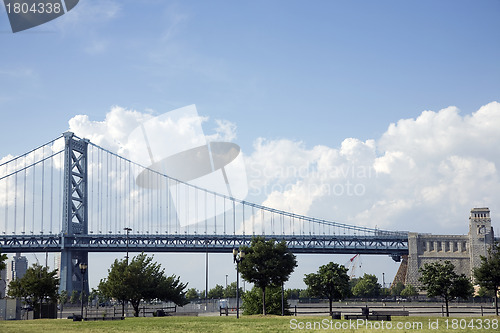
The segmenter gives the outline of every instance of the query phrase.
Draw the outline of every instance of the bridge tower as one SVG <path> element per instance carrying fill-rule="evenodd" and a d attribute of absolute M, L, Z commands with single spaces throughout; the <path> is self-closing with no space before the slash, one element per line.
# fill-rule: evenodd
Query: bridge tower
<path fill-rule="evenodd" d="M 71 132 L 64 133 L 65 145 L 64 171 L 63 208 L 63 215 L 61 240 L 60 291 L 66 290 L 70 296 L 75 289 L 80 294 L 82 291 L 82 278 L 83 280 L 83 290 L 88 296 L 89 292 L 88 279 L 88 269 L 82 275 L 79 264 L 88 264 L 88 250 L 75 250 L 68 246 L 72 243 L 74 235 L 84 235 L 88 234 L 88 197 L 87 152 L 88 140 L 84 139 L 77 140 Z"/>
<path fill-rule="evenodd" d="M 473 270 L 481 264 L 480 256 L 487 256 L 488 250 L 494 243 L 494 234 L 491 222 L 490 212 L 489 208 L 473 208 L 470 213 L 469 222 L 469 243 L 471 276 L 473 277 Z"/>

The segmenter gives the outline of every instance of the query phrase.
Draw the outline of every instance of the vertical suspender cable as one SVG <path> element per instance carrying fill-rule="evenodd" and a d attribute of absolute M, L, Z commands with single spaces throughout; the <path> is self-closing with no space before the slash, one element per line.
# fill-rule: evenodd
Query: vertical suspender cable
<path fill-rule="evenodd" d="M 106 155 L 106 173 L 105 177 L 106 181 L 106 228 L 106 232 L 110 232 L 111 227 L 110 226 L 110 215 L 111 211 L 110 206 L 110 200 L 109 190 L 110 186 L 109 181 L 109 153 L 105 151 Z"/>
<path fill-rule="evenodd" d="M 208 224 L 207 207 L 207 191 L 204 191 L 205 197 L 205 201 L 204 199 L 205 203 L 205 234 L 208 234 Z"/>
<path fill-rule="evenodd" d="M 190 209 L 189 204 L 190 203 L 189 196 L 189 186 L 183 184 L 183 187 L 186 188 L 186 199 L 185 197 L 186 203 L 185 208 L 186 210 L 185 215 L 185 219 L 186 227 L 185 232 L 189 233 L 189 213 Z"/>
<path fill-rule="evenodd" d="M 8 222 L 8 214 L 9 202 L 9 198 L 8 194 L 9 194 L 8 188 L 9 178 L 5 178 L 5 210 L 4 229 L 4 234 L 8 232 L 7 228 Z M 6 163 L 5 166 L 5 175 L 9 174 L 8 173 L 8 163 Z"/>
<path fill-rule="evenodd" d="M 195 215 L 194 220 L 196 224 L 195 225 L 195 233 L 199 233 L 198 213 L 198 194 L 199 190 L 195 188 L 194 190 L 195 192 Z"/>
<path fill-rule="evenodd" d="M 98 228 L 98 232 L 102 234 L 102 182 L 103 184 L 102 177 L 102 168 L 103 170 L 102 161 L 102 150 L 98 148 L 97 152 L 98 166 L 97 188 L 97 212 Z"/>
<path fill-rule="evenodd" d="M 14 205 L 14 228 L 13 232 L 14 234 L 17 233 L 17 186 L 17 171 L 14 176 L 15 178 Z M 15 162 L 15 166 L 14 170 L 17 170 L 17 158 Z"/>
<path fill-rule="evenodd" d="M 26 164 L 27 156 L 25 156 L 24 159 L 24 168 L 23 175 L 24 179 L 23 184 L 23 226 L 22 233 L 25 234 L 26 230 L 26 183 L 27 185 L 26 178 L 27 174 L 26 169 Z"/>
<path fill-rule="evenodd" d="M 244 236 L 246 232 L 245 225 L 245 204 L 243 201 L 242 206 L 242 218 L 243 230 L 243 234 Z"/>
<path fill-rule="evenodd" d="M 214 193 L 213 192 L 214 196 L 214 234 L 218 233 L 217 232 L 217 218 L 216 201 L 216 194 Z"/>
<path fill-rule="evenodd" d="M 63 179 L 64 175 L 64 168 L 63 155 L 61 152 L 59 155 L 59 165 L 61 168 L 60 177 L 59 190 L 58 211 L 58 219 L 59 223 L 62 223 L 63 211 L 62 207 L 63 197 L 63 189 L 64 183 Z M 60 230 L 62 230 L 62 225 L 60 225 Z"/>
<path fill-rule="evenodd" d="M 92 151 L 88 154 L 90 161 L 88 159 L 87 164 L 87 184 L 91 183 L 90 184 L 90 201 L 89 199 L 87 203 L 88 207 L 93 206 L 94 198 L 93 180 L 94 174 L 94 157 L 93 159 L 94 149 L 92 145 L 88 148 Z M 93 229 L 94 220 L 95 220 L 92 215 L 88 220 L 92 221 L 88 227 L 89 227 L 90 231 L 88 232 L 93 233 L 94 227 Z"/>
<path fill-rule="evenodd" d="M 50 201 L 49 218 L 50 228 L 49 233 L 52 233 L 53 229 L 53 209 L 54 189 L 54 162 L 55 156 L 51 158 L 50 179 Z"/>
<path fill-rule="evenodd" d="M 115 162 L 115 168 L 114 183 L 116 184 L 115 188 L 115 192 L 114 196 L 115 200 L 115 214 L 114 218 L 115 222 L 115 227 L 113 232 L 116 234 L 120 230 L 118 227 L 118 222 L 119 224 L 118 217 L 118 206 L 119 186 L 118 165 L 118 160 L 115 156 L 114 160 Z"/>
<path fill-rule="evenodd" d="M 31 231 L 30 229 L 31 234 L 33 234 L 35 230 L 34 224 L 35 216 L 35 202 L 36 182 L 36 173 L 35 156 L 35 152 L 33 152 L 33 175 L 32 180 L 33 178 L 32 191 L 32 216 Z"/>
<path fill-rule="evenodd" d="M 41 223 L 40 232 L 43 233 L 44 229 L 43 222 L 44 224 L 44 188 L 45 182 L 44 184 L 45 176 L 45 146 L 43 146 L 42 155 L 42 171 L 41 190 Z"/>
<path fill-rule="evenodd" d="M 252 206 L 252 234 L 255 235 L 255 208 L 256 207 Z"/>

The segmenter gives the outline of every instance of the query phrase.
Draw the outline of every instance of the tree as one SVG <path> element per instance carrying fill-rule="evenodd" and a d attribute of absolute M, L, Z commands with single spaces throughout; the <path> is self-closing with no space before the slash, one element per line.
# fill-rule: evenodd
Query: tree
<path fill-rule="evenodd" d="M 139 307 L 141 300 L 148 301 L 155 299 L 174 302 L 177 306 L 182 306 L 188 303 L 185 297 L 187 284 L 181 283 L 179 278 L 174 275 L 167 277 L 164 275 L 164 271 L 159 264 L 152 262 L 153 258 L 143 253 L 133 258 L 128 266 L 124 258 L 120 261 L 116 260 L 109 270 L 108 278 L 101 280 L 98 289 L 105 295 L 109 297 L 118 299 L 124 305 L 125 301 L 129 301 L 134 309 L 134 316 L 138 317 L 139 311 Z"/>
<path fill-rule="evenodd" d="M 302 289 L 294 288 L 296 289 L 289 289 L 287 290 L 290 299 L 299 299 L 302 291 Z"/>
<path fill-rule="evenodd" d="M 263 295 L 259 287 L 254 286 L 252 289 L 242 294 L 244 313 L 246 315 L 263 314 L 263 309 L 262 304 L 263 302 L 262 297 Z M 266 300 L 266 314 L 281 315 L 282 311 L 282 301 L 281 286 L 270 286 L 265 294 Z M 284 297 L 284 315 L 290 315 L 289 306 L 287 300 L 289 297 L 289 291 L 286 289 Z"/>
<path fill-rule="evenodd" d="M 192 301 L 199 298 L 199 295 L 196 289 L 195 288 L 191 288 L 187 290 L 186 295 L 186 299 L 191 302 Z"/>
<path fill-rule="evenodd" d="M 409 284 L 401 291 L 400 295 L 404 297 L 411 297 L 416 296 L 418 295 L 418 291 L 413 285 Z"/>
<path fill-rule="evenodd" d="M 481 256 L 481 262 L 480 266 L 475 269 L 474 272 L 475 281 L 482 287 L 490 291 L 494 294 L 496 315 L 499 316 L 498 303 L 498 293 L 500 290 L 500 243 L 496 243 L 495 246 L 491 247 L 488 251 L 487 257 Z"/>
<path fill-rule="evenodd" d="M 127 263 L 124 259 L 120 261 L 116 259 L 112 265 L 110 269 L 108 269 L 108 275 L 107 279 L 102 279 L 99 284 L 98 287 L 99 292 L 107 297 L 115 299 L 122 304 L 122 318 L 124 315 L 124 311 L 125 305 L 128 300 L 128 295 L 131 293 L 130 288 L 126 281 L 127 267 Z M 73 302 L 70 300 L 72 304 Z"/>
<path fill-rule="evenodd" d="M 10 282 L 8 295 L 12 297 L 22 298 L 25 304 L 32 306 L 35 311 L 35 317 L 38 317 L 37 312 L 41 303 L 46 299 L 53 303 L 57 303 L 58 294 L 59 278 L 57 278 L 57 270 L 49 271 L 47 267 L 43 267 L 35 263 L 32 267 L 28 268 L 24 276 L 21 278 L 16 279 Z"/>
<path fill-rule="evenodd" d="M 64 305 L 68 300 L 68 294 L 66 290 L 62 290 L 58 296 L 58 300 L 60 307 L 60 315 L 62 319 L 62 317 L 63 309 Z"/>
<path fill-rule="evenodd" d="M 224 290 L 223 298 L 236 298 L 236 294 L 237 284 L 236 282 L 231 282 Z M 242 289 L 240 286 L 238 295 L 243 295 L 243 288 Z"/>
<path fill-rule="evenodd" d="M 244 259 L 239 264 L 239 268 L 243 278 L 261 289 L 262 293 L 262 313 L 266 316 L 266 287 L 275 286 L 281 287 L 284 282 L 288 280 L 290 275 L 297 266 L 297 262 L 294 254 L 289 251 L 284 240 L 278 243 L 272 239 L 267 241 L 262 237 L 253 237 L 249 247 L 243 246 L 240 250 L 245 253 Z"/>
<path fill-rule="evenodd" d="M 353 287 L 352 292 L 355 296 L 359 297 L 370 298 L 378 297 L 380 294 L 381 286 L 378 282 L 378 278 L 374 275 L 368 274 L 365 273 L 363 277 L 359 279 L 355 286 Z"/>
<path fill-rule="evenodd" d="M 347 274 L 348 269 L 347 268 L 336 263 L 331 262 L 326 265 L 320 266 L 320 267 L 317 273 L 306 274 L 304 280 L 305 283 L 308 287 L 308 293 L 313 296 L 328 298 L 329 301 L 330 313 L 332 313 L 332 304 L 334 300 L 340 300 L 350 296 L 349 277 Z"/>
<path fill-rule="evenodd" d="M 477 292 L 477 296 L 483 298 L 485 297 L 490 298 L 494 298 L 494 292 L 483 287 L 482 288 L 481 286 Z"/>
<path fill-rule="evenodd" d="M 75 304 L 77 303 L 79 298 L 79 294 L 78 291 L 74 290 L 73 290 L 71 295 L 69 299 L 69 301 L 71 304 Z"/>
<path fill-rule="evenodd" d="M 5 268 L 6 270 L 6 264 L 5 262 L 8 258 L 6 254 L 1 254 L 0 252 L 0 271 L 4 270 Z M 1 280 L 1 276 L 0 278 Z"/>
<path fill-rule="evenodd" d="M 391 287 L 391 295 L 396 296 L 400 296 L 402 291 L 405 289 L 405 285 L 401 282 L 397 282 L 396 284 Z"/>
<path fill-rule="evenodd" d="M 219 299 L 224 297 L 224 288 L 222 285 L 216 284 L 217 285 L 213 288 L 209 290 L 208 294 L 208 298 L 215 299 Z"/>
<path fill-rule="evenodd" d="M 446 314 L 449 318 L 449 310 L 448 308 L 449 302 L 458 298 L 466 299 L 472 296 L 474 291 L 472 284 L 464 274 L 459 275 L 454 271 L 455 267 L 450 261 L 444 261 L 444 263 L 439 262 L 427 263 L 421 268 L 419 270 L 422 274 L 419 280 L 423 285 L 422 290 L 427 290 L 427 297 L 441 297 L 444 299 L 446 306 Z"/>

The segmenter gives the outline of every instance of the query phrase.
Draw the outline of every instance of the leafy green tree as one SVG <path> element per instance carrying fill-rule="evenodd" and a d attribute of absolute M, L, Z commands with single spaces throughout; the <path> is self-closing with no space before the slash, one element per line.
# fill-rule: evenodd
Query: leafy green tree
<path fill-rule="evenodd" d="M 396 296 L 400 296 L 402 291 L 405 289 L 405 285 L 401 282 L 397 282 L 396 284 L 391 287 L 391 295 Z"/>
<path fill-rule="evenodd" d="M 495 246 L 491 247 L 488 252 L 488 256 L 481 256 L 481 262 L 480 266 L 475 269 L 474 272 L 475 281 L 482 287 L 490 291 L 494 294 L 496 315 L 499 316 L 498 305 L 498 293 L 500 290 L 500 243 L 496 243 Z"/>
<path fill-rule="evenodd" d="M 439 262 L 427 263 L 421 268 L 419 270 L 422 274 L 419 280 L 423 285 L 422 290 L 427 290 L 427 297 L 441 297 L 444 299 L 446 306 L 446 314 L 449 318 L 449 301 L 459 298 L 466 299 L 472 296 L 474 291 L 472 284 L 464 274 L 459 275 L 454 271 L 455 267 L 450 261 L 444 261 L 444 263 Z"/>
<path fill-rule="evenodd" d="M 60 315 L 62 319 L 62 317 L 63 309 L 64 305 L 68 300 L 68 294 L 66 290 L 62 290 L 58 296 L 58 300 L 60 307 Z"/>
<path fill-rule="evenodd" d="M 479 297 L 483 297 L 494 298 L 494 292 L 483 287 L 480 287 L 478 291 L 477 292 L 477 296 Z"/>
<path fill-rule="evenodd" d="M 74 290 L 73 290 L 71 295 L 69 301 L 71 304 L 75 304 L 77 303 L 79 298 L 79 294 L 78 291 Z"/>
<path fill-rule="evenodd" d="M 108 269 L 108 275 L 107 279 L 102 279 L 99 284 L 98 287 L 99 292 L 109 298 L 114 298 L 122 304 L 122 316 L 124 316 L 124 309 L 127 302 L 131 293 L 131 288 L 128 284 L 126 280 L 126 276 L 128 273 L 127 268 L 127 264 L 126 260 L 121 260 L 115 259 L 114 263 L 112 264 L 110 269 Z"/>
<path fill-rule="evenodd" d="M 272 239 L 267 241 L 262 237 L 254 237 L 249 247 L 245 246 L 239 249 L 245 253 L 244 259 L 239 264 L 239 268 L 243 278 L 261 289 L 262 293 L 262 313 L 266 316 L 266 288 L 272 286 L 281 288 L 282 284 L 289 279 L 290 275 L 297 266 L 296 256 L 289 251 L 284 241 L 277 243 Z"/>
<path fill-rule="evenodd" d="M 244 311 L 243 314 L 248 315 L 263 314 L 262 302 L 263 304 L 262 295 L 263 295 L 260 288 L 255 285 L 252 289 L 242 294 L 242 298 Z M 282 301 L 281 286 L 273 286 L 267 288 L 267 292 L 265 293 L 266 301 L 266 314 L 281 315 L 282 311 Z M 290 315 L 289 307 L 287 299 L 289 298 L 289 291 L 285 289 L 284 302 L 284 315 Z"/>
<path fill-rule="evenodd" d="M 299 298 L 307 298 L 311 297 L 311 296 L 308 291 L 307 289 L 303 289 L 305 290 L 301 290 L 299 293 Z"/>
<path fill-rule="evenodd" d="M 217 285 L 213 288 L 209 290 L 208 294 L 208 298 L 213 299 L 219 299 L 224 297 L 224 288 L 222 285 L 216 284 Z"/>
<path fill-rule="evenodd" d="M 133 258 L 128 266 L 125 259 L 120 261 L 116 260 L 109 270 L 108 278 L 100 281 L 99 290 L 105 295 L 112 298 L 116 298 L 123 303 L 129 301 L 134 309 L 134 316 L 138 317 L 139 311 L 140 300 L 149 301 L 156 299 L 164 301 L 173 301 L 176 305 L 182 306 L 188 303 L 185 297 L 187 284 L 181 283 L 179 278 L 174 275 L 167 277 L 164 275 L 164 271 L 159 264 L 152 262 L 153 258 L 143 253 Z"/>
<path fill-rule="evenodd" d="M 330 313 L 332 313 L 332 304 L 334 300 L 342 300 L 350 295 L 349 281 L 349 277 L 347 274 L 348 269 L 345 267 L 336 263 L 331 262 L 326 265 L 320 266 L 320 267 L 317 273 L 306 274 L 304 280 L 305 283 L 308 287 L 308 293 L 313 296 L 328 298 L 329 302 Z"/>
<path fill-rule="evenodd" d="M 223 297 L 228 298 L 236 298 L 236 294 L 237 284 L 236 282 L 231 282 L 224 290 L 224 292 Z M 240 287 L 239 290 L 239 294 L 240 296 L 243 295 L 243 288 Z"/>
<path fill-rule="evenodd" d="M 199 298 L 199 295 L 196 289 L 195 288 L 191 288 L 187 290 L 186 295 L 186 299 L 191 302 L 192 301 Z"/>
<path fill-rule="evenodd" d="M 365 273 L 363 277 L 359 279 L 355 286 L 353 287 L 352 291 L 353 295 L 358 297 L 369 298 L 374 298 L 380 295 L 381 286 L 378 282 L 378 278 L 374 275 L 368 274 Z"/>
<path fill-rule="evenodd" d="M 6 254 L 1 254 L 0 252 L 0 271 L 4 270 L 5 268 L 6 270 L 6 261 L 8 258 Z"/>
<path fill-rule="evenodd" d="M 303 289 L 294 288 L 296 289 L 288 289 L 288 294 L 290 299 L 298 299 L 300 298 L 300 294 L 302 290 Z"/>
<path fill-rule="evenodd" d="M 58 294 L 59 278 L 57 278 L 57 270 L 49 271 L 47 267 L 43 267 L 35 263 L 32 267 L 28 268 L 25 274 L 22 278 L 16 279 L 10 282 L 8 295 L 12 297 L 22 298 L 25 303 L 33 307 L 35 311 L 35 317 L 38 317 L 37 312 L 41 303 L 45 299 L 52 303 L 57 303 Z"/>
<path fill-rule="evenodd" d="M 401 291 L 400 295 L 404 297 L 411 297 L 416 296 L 418 295 L 418 291 L 413 285 L 409 284 Z"/>
<path fill-rule="evenodd" d="M 359 282 L 360 278 L 353 277 L 351 278 L 350 279 L 349 284 L 351 291 L 351 293 L 353 289 L 358 282 Z"/>

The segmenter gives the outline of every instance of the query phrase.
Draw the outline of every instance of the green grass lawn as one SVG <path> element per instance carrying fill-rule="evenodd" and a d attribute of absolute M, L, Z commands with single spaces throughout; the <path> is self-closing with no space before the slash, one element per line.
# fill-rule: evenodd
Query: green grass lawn
<path fill-rule="evenodd" d="M 234 317 L 173 317 L 151 318 L 127 318 L 122 321 L 76 322 L 67 319 L 8 321 L 0 321 L 0 332 L 61 332 L 78 331 L 79 333 L 90 332 L 192 332 L 208 333 L 213 332 L 289 332 L 296 331 L 319 332 L 357 332 L 361 333 L 368 332 L 434 332 L 499 332 L 499 317 L 457 318 L 449 318 L 447 326 L 446 318 L 436 317 L 396 317 L 390 322 L 383 323 L 374 321 L 366 322 L 332 321 L 327 317 L 304 317 L 246 316 L 238 320 Z M 388 325 L 392 325 L 392 329 L 384 328 L 380 325 Z M 430 322 L 434 327 L 429 327 Z M 480 323 L 483 327 L 479 328 Z"/>

